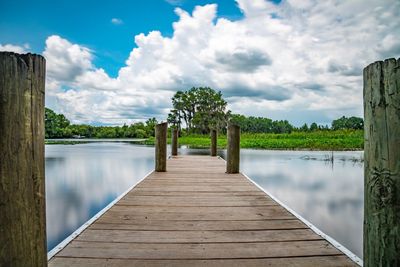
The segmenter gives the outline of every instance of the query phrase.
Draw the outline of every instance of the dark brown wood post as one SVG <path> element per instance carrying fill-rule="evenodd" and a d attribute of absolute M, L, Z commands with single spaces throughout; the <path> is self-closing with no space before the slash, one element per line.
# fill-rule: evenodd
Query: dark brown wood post
<path fill-rule="evenodd" d="M 45 84 L 45 59 L 39 55 L 27 54 L 23 55 L 9 52 L 0 52 L 0 266 L 47 266 L 46 222 L 45 211 L 44 139 L 44 106 Z"/>
<path fill-rule="evenodd" d="M 364 113 L 365 123 L 364 128 L 365 132 L 364 155 L 365 159 L 364 166 L 365 170 L 364 193 L 364 266 L 400 266 L 400 60 L 389 59 L 371 64 L 364 69 Z"/>
<path fill-rule="evenodd" d="M 237 125 L 232 124 L 228 126 L 227 135 L 228 139 L 227 150 L 227 161 L 226 168 L 227 166 L 226 172 L 229 173 L 238 173 L 239 171 L 240 159 L 240 127 Z"/>
<path fill-rule="evenodd" d="M 178 154 L 178 129 L 174 127 L 173 127 L 171 131 L 172 131 L 172 140 L 171 145 L 172 147 L 171 152 L 172 156 L 177 156 Z"/>
<path fill-rule="evenodd" d="M 167 138 L 168 124 L 166 121 L 165 123 L 161 123 L 156 125 L 155 128 L 155 171 L 158 172 L 164 172 L 166 171 L 167 151 Z"/>
<path fill-rule="evenodd" d="M 211 150 L 210 152 L 211 156 L 216 156 L 217 154 L 217 131 L 214 129 L 212 129 L 211 132 Z"/>

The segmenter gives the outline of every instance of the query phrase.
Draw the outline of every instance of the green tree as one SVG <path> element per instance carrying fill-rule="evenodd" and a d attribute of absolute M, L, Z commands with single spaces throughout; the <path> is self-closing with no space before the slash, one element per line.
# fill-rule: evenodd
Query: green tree
<path fill-rule="evenodd" d="M 45 108 L 45 137 L 48 138 L 59 138 L 64 137 L 65 128 L 66 128 L 70 125 L 70 121 L 62 114 L 58 114 L 56 113 L 52 110 L 48 108 Z"/>
<path fill-rule="evenodd" d="M 364 125 L 363 119 L 358 117 L 354 117 L 354 116 L 348 118 L 344 116 L 343 116 L 340 118 L 332 121 L 332 128 L 333 130 L 348 129 L 363 129 Z"/>
<path fill-rule="evenodd" d="M 230 120 L 230 121 L 240 126 L 242 132 L 253 133 L 291 133 L 294 127 L 286 120 L 274 121 L 268 118 L 260 117 L 252 117 L 254 116 L 247 117 L 243 115 L 237 114 L 232 114 Z"/>
<path fill-rule="evenodd" d="M 193 126 L 201 133 L 209 133 L 211 129 L 220 129 L 226 126 L 226 123 L 229 116 L 230 112 L 225 112 L 227 103 L 222 97 L 222 92 L 216 92 L 212 89 L 207 87 L 208 88 L 198 88 L 197 93 L 197 101 L 196 112 L 193 118 Z"/>
<path fill-rule="evenodd" d="M 220 129 L 226 125 L 230 112 L 225 110 L 227 103 L 223 98 L 221 92 L 217 92 L 209 87 L 200 87 L 196 88 L 194 87 L 186 91 L 179 91 L 173 96 L 172 101 L 173 108 L 168 115 L 168 122 L 172 124 L 180 129 L 183 122 L 185 123 L 188 132 L 196 131 L 200 133 L 208 133 L 212 129 Z"/>
<path fill-rule="evenodd" d="M 55 138 L 72 137 L 75 135 L 83 136 L 89 138 L 121 138 L 125 137 L 136 138 L 146 138 L 150 136 L 154 136 L 154 129 L 157 122 L 156 118 L 149 118 L 145 123 L 141 122 L 134 123 L 129 126 L 125 124 L 122 126 L 94 126 L 82 124 L 77 125 L 73 124 L 71 125 L 68 119 L 62 114 L 58 114 L 46 107 L 45 112 L 45 130 L 46 138 Z"/>
<path fill-rule="evenodd" d="M 272 132 L 275 133 L 291 133 L 293 128 L 293 126 L 286 120 L 281 120 L 279 121 L 273 121 L 273 127 Z"/>
<path fill-rule="evenodd" d="M 314 122 L 310 125 L 309 131 L 310 130 L 311 131 L 315 131 L 319 129 L 318 125 Z"/>
<path fill-rule="evenodd" d="M 145 122 L 146 124 L 146 135 L 151 136 L 155 136 L 155 127 L 158 123 L 157 119 L 153 117 L 154 118 L 150 118 Z"/>
<path fill-rule="evenodd" d="M 134 138 L 136 134 L 136 129 L 134 125 L 133 124 L 131 125 L 126 129 L 125 133 L 125 137 L 130 138 Z"/>
<path fill-rule="evenodd" d="M 303 131 L 304 132 L 308 132 L 309 130 L 309 128 L 306 122 L 304 125 L 299 128 L 299 130 Z"/>
<path fill-rule="evenodd" d="M 138 138 L 147 138 L 147 134 L 145 130 L 141 129 L 136 129 L 135 133 L 135 137 Z"/>
<path fill-rule="evenodd" d="M 180 112 L 177 112 L 179 111 L 175 109 L 171 109 L 169 115 L 168 113 L 167 121 L 168 123 L 173 125 L 173 127 L 175 127 L 181 130 L 181 123 L 182 117 L 180 116 Z"/>

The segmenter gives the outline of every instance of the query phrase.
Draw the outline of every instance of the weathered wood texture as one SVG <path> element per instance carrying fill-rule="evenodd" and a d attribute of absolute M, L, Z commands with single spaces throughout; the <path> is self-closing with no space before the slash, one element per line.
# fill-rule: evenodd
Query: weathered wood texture
<path fill-rule="evenodd" d="M 172 128 L 171 131 L 171 136 L 172 140 L 171 145 L 171 152 L 172 156 L 177 156 L 178 154 L 178 129 L 176 128 Z"/>
<path fill-rule="evenodd" d="M 211 144 L 210 153 L 211 156 L 216 156 L 217 154 L 217 131 L 214 129 L 212 129 L 211 132 L 211 137 L 210 135 L 211 140 Z"/>
<path fill-rule="evenodd" d="M 265 266 L 356 266 L 353 262 L 322 238 L 314 233 L 305 225 L 255 186 L 241 174 L 225 174 L 225 161 L 214 157 L 202 156 L 178 156 L 168 160 L 168 172 L 162 173 L 154 172 L 144 180 L 94 223 L 71 242 L 50 261 L 49 266 Z"/>
<path fill-rule="evenodd" d="M 116 259 L 68 258 L 55 258 L 50 264 L 50 266 L 69 267 L 76 267 L 80 266 L 95 267 L 105 266 L 110 267 L 143 266 L 150 267 L 205 267 L 218 267 L 222 266 L 235 267 L 249 267 L 272 266 L 287 266 L 306 267 L 313 266 L 317 267 L 321 266 L 330 267 L 342 267 L 355 266 L 348 259 L 346 256 L 314 256 L 310 257 L 298 257 L 276 258 L 241 259 L 212 259 L 194 260 L 190 259 L 184 260 L 156 260 Z"/>
<path fill-rule="evenodd" d="M 45 212 L 44 147 L 44 105 L 45 83 L 45 60 L 42 56 L 30 54 L 21 55 L 8 52 L 0 52 L 0 185 L 0 266 L 47 266 L 47 258 Z"/>
<path fill-rule="evenodd" d="M 155 126 L 155 171 L 158 172 L 164 172 L 166 171 L 167 151 L 167 136 L 168 124 L 166 123 L 162 123 Z"/>
<path fill-rule="evenodd" d="M 237 173 L 239 172 L 240 160 L 240 127 L 236 125 L 230 125 L 228 126 L 227 135 L 227 143 L 228 141 L 227 148 L 227 157 L 226 172 L 229 173 Z"/>
<path fill-rule="evenodd" d="M 400 266 L 400 60 L 389 59 L 384 61 L 375 62 L 364 69 L 364 107 L 365 129 L 364 165 L 365 169 L 365 186 L 364 235 L 364 266 Z"/>

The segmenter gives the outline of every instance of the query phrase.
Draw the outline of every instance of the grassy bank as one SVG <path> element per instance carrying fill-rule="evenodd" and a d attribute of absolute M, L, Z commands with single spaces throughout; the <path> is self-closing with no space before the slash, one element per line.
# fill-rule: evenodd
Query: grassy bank
<path fill-rule="evenodd" d="M 269 149 L 286 150 L 301 150 L 305 149 L 312 150 L 363 150 L 363 130 L 341 130 L 339 131 L 326 131 L 304 132 L 294 132 L 290 134 L 253 134 L 243 133 L 241 136 L 241 147 L 244 148 Z M 195 148 L 208 148 L 210 145 L 210 140 L 208 136 L 204 135 L 191 135 L 187 136 L 183 136 L 179 138 L 179 144 Z M 218 148 L 226 148 L 226 136 L 219 136 L 218 141 Z M 154 138 L 150 138 L 144 143 L 149 144 L 154 144 Z"/>

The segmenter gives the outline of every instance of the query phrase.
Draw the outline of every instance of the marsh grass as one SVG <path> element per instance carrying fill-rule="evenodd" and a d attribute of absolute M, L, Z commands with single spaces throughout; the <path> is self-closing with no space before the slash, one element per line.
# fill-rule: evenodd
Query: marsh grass
<path fill-rule="evenodd" d="M 335 150 L 363 150 L 363 130 L 339 130 L 337 131 L 326 131 L 304 132 L 295 132 L 288 134 L 273 134 L 263 133 L 259 134 L 243 133 L 241 135 L 241 148 L 269 149 L 284 150 L 326 150 L 330 151 Z M 179 144 L 194 148 L 206 148 L 210 147 L 210 138 L 206 135 L 188 135 L 179 138 Z M 222 135 L 219 135 L 218 140 L 218 148 L 226 148 L 226 136 Z M 147 144 L 154 144 L 154 138 L 150 138 L 143 143 Z"/>

